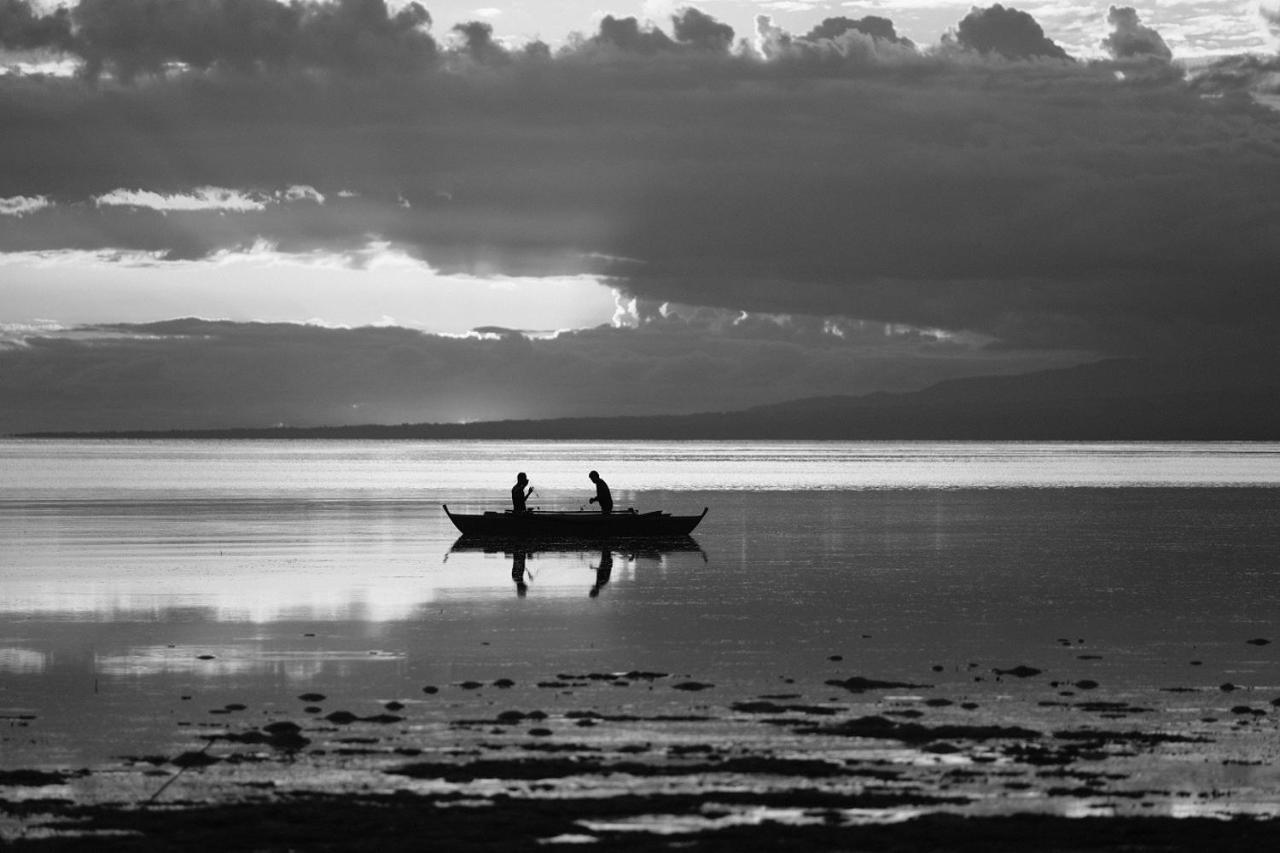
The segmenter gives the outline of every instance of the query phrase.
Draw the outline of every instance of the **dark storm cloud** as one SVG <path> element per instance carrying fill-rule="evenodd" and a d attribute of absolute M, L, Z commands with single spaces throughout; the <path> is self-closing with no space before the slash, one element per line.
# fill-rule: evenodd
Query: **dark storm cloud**
<path fill-rule="evenodd" d="M 1009 59 L 1019 60 L 1039 58 L 1058 59 L 1070 59 L 1065 51 L 1045 35 L 1039 23 L 1028 13 L 995 4 L 985 9 L 975 8 L 959 22 L 956 33 L 956 40 L 961 45 L 984 54 L 993 53 Z"/>
<path fill-rule="evenodd" d="M 606 14 L 601 20 L 596 34 L 578 46 L 568 48 L 565 52 L 591 54 L 590 47 L 606 47 L 626 53 L 645 55 L 683 51 L 699 51 L 714 54 L 727 54 L 733 45 L 734 33 L 732 27 L 693 7 L 684 7 L 670 18 L 673 36 L 669 36 L 663 30 L 648 23 L 643 24 L 635 17 L 618 18 Z"/>
<path fill-rule="evenodd" d="M 728 52 L 733 43 L 734 31 L 731 26 L 717 21 L 711 16 L 695 8 L 686 7 L 672 17 L 673 32 L 677 42 L 699 49 L 723 53 Z"/>
<path fill-rule="evenodd" d="M 483 63 L 507 60 L 507 53 L 499 44 L 494 41 L 492 25 L 486 22 L 476 21 L 471 21 L 455 25 L 452 30 L 463 38 L 463 51 L 475 61 Z"/>
<path fill-rule="evenodd" d="M 649 26 L 642 26 L 636 17 L 616 18 L 611 15 L 605 15 L 600 22 L 597 34 L 591 39 L 594 44 L 607 45 L 628 52 L 647 54 L 670 50 L 674 47 L 674 42 L 662 30 Z"/>
<path fill-rule="evenodd" d="M 96 79 L 105 69 L 124 79 L 161 70 L 173 62 L 201 69 L 219 66 L 242 70 L 260 67 L 332 68 L 361 73 L 392 69 L 406 71 L 427 67 L 435 60 L 436 44 L 426 31 L 432 20 L 422 4 L 411 3 L 393 14 L 383 0 L 342 0 L 282 3 L 275 0 L 81 0 L 72 11 L 76 33 L 69 49 L 85 59 L 84 75 Z"/>
<path fill-rule="evenodd" d="M 794 36 L 774 25 L 770 17 L 761 15 L 756 17 L 756 48 L 762 56 L 780 69 L 789 69 L 803 74 L 864 72 L 891 64 L 920 64 L 922 57 L 911 40 L 898 36 L 892 21 L 874 15 L 855 20 L 844 17 L 828 18 L 804 36 Z"/>
<path fill-rule="evenodd" d="M 71 45 L 71 17 L 67 9 L 61 7 L 47 15 L 40 14 L 28 0 L 0 0 L 0 47 L 14 49 L 52 48 L 58 50 L 65 50 Z"/>
<path fill-rule="evenodd" d="M 1274 96 L 1280 95 L 1280 55 L 1245 54 L 1241 55 L 1220 57 L 1205 65 L 1197 68 L 1191 76 L 1190 82 L 1193 90 L 1209 96 L 1218 96 L 1245 93 Z M 1280 6 L 1260 5 L 1257 10 L 1260 16 L 1268 26 L 1276 40 L 1280 42 Z"/>
<path fill-rule="evenodd" d="M 1172 52 L 1158 32 L 1152 28 L 1142 25 L 1137 11 L 1131 7 L 1119 7 L 1111 6 L 1107 20 L 1114 30 L 1102 41 L 1102 45 L 1114 59 L 1149 58 L 1167 61 L 1172 60 Z"/>
<path fill-rule="evenodd" d="M 750 320 L 726 324 L 723 317 L 653 318 L 639 329 L 598 328 L 538 341 L 504 330 L 488 329 L 485 337 L 447 338 L 396 328 L 329 329 L 311 326 L 178 320 L 162 323 L 80 329 L 71 334 L 25 333 L 20 345 L 0 346 L 0 433 L 44 429 L 146 428 L 389 423 L 574 415 L 608 415 L 711 411 L 810 395 L 922 387 L 944 378 L 983 373 L 1008 373 L 1065 363 L 1062 356 L 1026 354 L 1017 359 L 999 358 L 974 347 L 915 334 L 886 337 L 883 327 L 842 328 L 843 339 L 824 332 L 821 324 Z"/>
<path fill-rule="evenodd" d="M 1207 345 L 1270 334 L 1280 316 L 1273 271 L 1280 268 L 1280 204 L 1267 177 L 1280 173 L 1280 118 L 1242 97 L 1208 98 L 1168 63 L 1048 62 L 1039 26 L 1017 11 L 994 7 L 965 20 L 987 22 L 986 36 L 919 50 L 853 27 L 830 39 L 791 36 L 763 23 L 770 59 L 736 49 L 725 52 L 707 21 L 684 12 L 684 40 L 626 19 L 604 18 L 597 33 L 555 53 L 508 50 L 500 63 L 446 62 L 411 73 L 191 73 L 121 85 L 16 78 L 0 81 L 0 199 L 48 199 L 49 205 L 3 220 L 0 249 L 138 248 L 189 258 L 267 238 L 284 250 L 362 246 L 373 237 L 389 241 L 446 271 L 544 273 L 604 271 L 639 298 L 766 312 L 847 316 L 984 333 L 1009 346 L 1093 347 L 1118 352 Z M 121 188 L 172 194 L 209 186 L 267 194 L 295 184 L 316 187 L 326 204 L 275 204 L 244 213 L 101 209 L 90 199 Z M 484 28 L 468 27 L 457 54 L 501 48 Z"/>
<path fill-rule="evenodd" d="M 1190 81 L 1192 89 L 1211 96 L 1219 96 L 1229 93 L 1239 93 L 1280 94 L 1280 56 L 1242 55 L 1221 58 L 1196 71 Z"/>
<path fill-rule="evenodd" d="M 842 16 L 825 19 L 802 37 L 807 41 L 834 40 L 852 30 L 871 37 L 906 46 L 915 46 L 911 40 L 898 35 L 892 21 L 879 16 L 866 16 L 857 20 Z"/>
<path fill-rule="evenodd" d="M 795 36 L 774 25 L 769 15 L 758 15 L 755 20 L 756 49 L 779 72 L 797 74 L 802 77 L 860 74 L 879 72 L 893 65 L 923 70 L 928 66 L 911 39 L 898 37 L 891 20 L 873 16 L 852 21 L 848 18 L 828 18 L 803 37 Z"/>

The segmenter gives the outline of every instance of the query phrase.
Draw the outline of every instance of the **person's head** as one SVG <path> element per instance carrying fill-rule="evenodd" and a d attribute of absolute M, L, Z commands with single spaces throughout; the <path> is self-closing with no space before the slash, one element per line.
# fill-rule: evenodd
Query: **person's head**
<path fill-rule="evenodd" d="M 589 478 L 592 482 L 599 480 L 599 475 L 597 471 L 593 470 L 589 472 Z"/>
<path fill-rule="evenodd" d="M 523 483 L 527 482 L 527 477 L 524 471 L 517 474 L 517 483 Z"/>

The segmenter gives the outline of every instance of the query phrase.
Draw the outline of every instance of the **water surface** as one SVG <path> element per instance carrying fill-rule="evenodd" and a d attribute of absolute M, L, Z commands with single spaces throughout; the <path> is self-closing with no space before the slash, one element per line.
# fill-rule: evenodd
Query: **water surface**
<path fill-rule="evenodd" d="M 0 767 L 80 767 L 193 748 L 199 730 L 302 712 L 301 693 L 323 693 L 327 705 L 369 714 L 391 701 L 407 702 L 427 722 L 473 706 L 594 707 L 673 713 L 718 706 L 715 697 L 794 693 L 814 702 L 839 698 L 826 681 L 860 675 L 927 685 L 954 701 L 1042 713 L 1051 679 L 1100 682 L 1113 700 L 1162 704 L 1143 721 L 1149 726 L 1186 726 L 1208 716 L 1231 720 L 1231 706 L 1280 697 L 1276 645 L 1247 642 L 1273 638 L 1280 609 L 1280 445 L 1209 444 L 294 442 L 80 442 L 0 441 L 0 755 Z M 461 548 L 439 504 L 468 509 L 501 506 L 517 470 L 528 471 L 540 507 L 577 508 L 592 493 L 587 469 L 600 469 L 620 506 L 709 514 L 690 542 L 679 547 Z M 716 685 L 715 692 L 549 690 L 535 686 L 565 675 L 637 670 Z M 1046 673 L 1026 682 L 992 673 L 1021 663 Z M 462 690 L 458 684 L 513 681 L 502 693 Z"/>

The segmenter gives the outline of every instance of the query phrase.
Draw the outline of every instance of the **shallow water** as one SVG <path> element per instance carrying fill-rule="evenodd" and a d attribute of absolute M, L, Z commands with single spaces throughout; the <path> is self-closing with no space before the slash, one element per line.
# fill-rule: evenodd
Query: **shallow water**
<path fill-rule="evenodd" d="M 506 707 L 630 709 L 672 715 L 726 706 L 726 699 L 795 692 L 811 702 L 850 698 L 823 682 L 858 675 L 930 686 L 930 694 L 981 703 L 989 720 L 1055 714 L 1049 680 L 1099 682 L 1110 700 L 1158 705 L 1143 725 L 1184 727 L 1246 701 L 1262 709 L 1280 694 L 1280 487 L 1280 445 L 1188 445 L 715 443 L 3 442 L 0 449 L 0 767 L 81 767 L 195 748 L 197 730 L 301 713 L 303 692 L 325 694 L 326 706 L 370 715 L 391 699 L 416 703 L 425 730 L 462 710 Z M 584 473 L 594 466 L 610 481 L 619 506 L 710 514 L 681 547 L 535 548 L 526 553 L 462 549 L 439 504 L 470 508 L 501 505 L 516 469 L 530 472 L 537 506 L 575 508 L 593 493 Z M 552 691 L 534 686 L 567 674 L 654 671 L 716 685 L 715 692 L 685 693 L 662 689 Z M 1247 754 L 1276 731 L 1262 715 L 1237 749 Z M 1024 680 L 992 673 L 1022 664 L 1043 670 L 1042 678 Z M 504 679 L 514 688 L 471 692 L 456 685 Z"/>

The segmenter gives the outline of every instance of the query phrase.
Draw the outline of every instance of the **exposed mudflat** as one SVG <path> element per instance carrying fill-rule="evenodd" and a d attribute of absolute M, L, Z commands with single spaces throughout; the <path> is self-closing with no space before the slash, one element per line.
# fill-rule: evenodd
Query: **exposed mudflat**
<path fill-rule="evenodd" d="M 186 749 L 118 757 L 93 766 L 0 770 L 0 834 L 19 848 L 147 849 L 173 847 L 382 849 L 439 843 L 453 849 L 528 849 L 534 845 L 599 844 L 614 848 L 735 849 L 746 843 L 777 848 L 942 849 L 1202 849 L 1260 843 L 1280 836 L 1277 695 L 1256 689 L 1175 685 L 1138 697 L 1098 685 L 1084 694 L 1045 671 L 1013 673 L 1003 667 L 974 665 L 972 686 L 961 691 L 917 681 L 895 682 L 860 673 L 810 683 L 789 677 L 786 692 L 747 695 L 694 675 L 654 671 L 553 673 L 528 685 L 501 679 L 408 687 L 403 697 L 333 702 L 320 692 L 280 698 L 266 710 L 241 701 L 203 709 L 187 701 L 190 715 L 173 723 Z"/>

